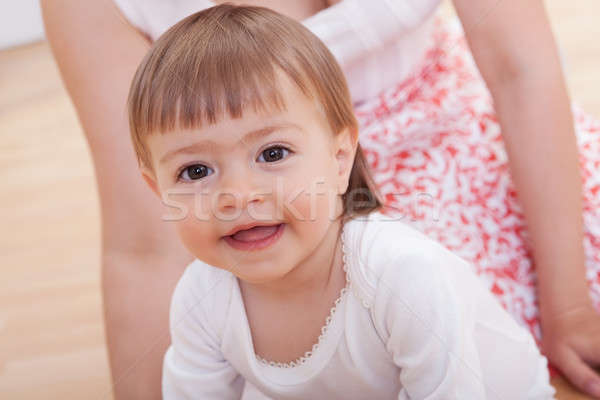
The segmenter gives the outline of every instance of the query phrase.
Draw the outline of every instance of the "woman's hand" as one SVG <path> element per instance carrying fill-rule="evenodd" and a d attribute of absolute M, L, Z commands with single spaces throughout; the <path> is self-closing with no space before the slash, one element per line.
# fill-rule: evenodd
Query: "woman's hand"
<path fill-rule="evenodd" d="M 585 393 L 600 398 L 600 375 L 589 366 L 600 366 L 600 314 L 594 308 L 590 300 L 579 306 L 573 307 L 555 315 L 549 313 L 541 320 L 542 334 L 542 351 L 551 362 L 563 372 L 572 384 Z"/>

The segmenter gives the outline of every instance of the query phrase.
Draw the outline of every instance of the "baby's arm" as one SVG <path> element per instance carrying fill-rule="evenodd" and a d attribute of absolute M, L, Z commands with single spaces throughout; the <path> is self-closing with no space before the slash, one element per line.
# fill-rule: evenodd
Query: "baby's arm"
<path fill-rule="evenodd" d="M 502 399 L 506 398 L 529 399 L 553 399 L 554 390 L 550 385 L 546 362 L 539 352 L 530 334 L 507 313 L 474 273 L 467 262 L 435 242 L 427 240 L 420 246 L 415 244 L 416 250 L 385 267 L 378 282 L 372 311 L 379 331 L 394 362 L 401 370 L 399 378 L 402 387 L 398 399 Z"/>
<path fill-rule="evenodd" d="M 472 337 L 474 321 L 473 308 L 461 303 L 459 295 L 442 274 L 438 274 L 433 259 L 426 254 L 414 257 L 409 257 L 386 267 L 378 283 L 373 306 L 374 318 L 393 361 L 401 370 L 399 378 L 402 386 L 398 399 L 445 399 L 482 399 L 486 398 L 478 352 Z"/>
<path fill-rule="evenodd" d="M 244 385 L 244 379 L 229 363 L 221 354 L 219 343 L 219 339 L 207 321 L 206 314 L 203 302 L 205 293 L 198 294 L 189 280 L 190 274 L 184 274 L 174 292 L 171 304 L 170 319 L 170 327 L 172 343 L 165 354 L 163 365 L 162 391 L 164 400 L 175 399 L 219 399 L 241 399 Z"/>

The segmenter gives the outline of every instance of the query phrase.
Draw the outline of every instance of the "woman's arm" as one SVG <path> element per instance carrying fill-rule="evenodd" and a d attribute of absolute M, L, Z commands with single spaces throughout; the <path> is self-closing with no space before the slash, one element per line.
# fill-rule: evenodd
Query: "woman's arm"
<path fill-rule="evenodd" d="M 590 336 L 591 330 L 600 330 L 600 318 L 593 309 L 585 276 L 582 211 L 582 189 L 573 119 L 566 87 L 554 38 L 541 0 L 512 1 L 492 0 L 453 0 L 475 61 L 492 95 L 506 146 L 511 173 L 525 214 L 538 277 L 538 292 L 544 341 L 543 346 L 548 358 L 561 369 L 576 386 L 590 394 L 589 382 L 600 381 L 600 377 L 579 358 L 600 360 L 600 335 Z M 587 335 L 580 331 L 579 346 L 574 342 L 575 338 L 557 335 L 557 331 L 562 331 L 560 316 L 581 313 L 587 317 Z"/>

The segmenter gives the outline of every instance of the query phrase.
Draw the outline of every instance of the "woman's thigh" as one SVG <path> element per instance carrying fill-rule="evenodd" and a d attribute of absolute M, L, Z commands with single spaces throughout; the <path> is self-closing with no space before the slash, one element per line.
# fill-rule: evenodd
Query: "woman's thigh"
<path fill-rule="evenodd" d="M 64 83 L 71 98 L 90 148 L 96 175 L 101 207 L 103 251 L 154 253 L 181 259 L 186 253 L 175 234 L 175 229 L 160 219 L 163 209 L 161 202 L 144 183 L 139 172 L 130 139 L 126 103 L 131 80 L 137 67 L 150 45 L 142 35 L 124 20 L 111 0 L 102 0 L 91 2 L 81 2 L 76 0 L 42 1 L 44 18 L 48 39 L 56 59 Z"/>
<path fill-rule="evenodd" d="M 168 329 L 168 308 L 173 289 L 184 268 L 193 258 L 177 238 L 174 227 L 161 220 L 163 209 L 161 202 L 146 185 L 140 175 L 130 139 L 127 114 L 125 105 L 131 80 L 137 67 L 150 45 L 145 38 L 125 21 L 111 0 L 82 1 L 78 0 L 42 0 L 41 4 L 47 36 L 56 59 L 63 81 L 71 98 L 91 151 L 100 199 L 102 224 L 102 289 L 108 352 L 116 398 L 160 398 L 160 384 L 162 357 L 170 341 Z"/>

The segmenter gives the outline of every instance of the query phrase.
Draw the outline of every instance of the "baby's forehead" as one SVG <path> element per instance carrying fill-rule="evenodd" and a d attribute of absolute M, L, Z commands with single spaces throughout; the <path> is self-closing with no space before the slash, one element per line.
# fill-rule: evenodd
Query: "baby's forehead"
<path fill-rule="evenodd" d="M 154 144 L 160 147 L 204 141 L 212 144 L 213 150 L 221 150 L 216 143 L 233 143 L 245 136 L 244 142 L 248 143 L 272 133 L 293 133 L 295 138 L 304 138 L 309 139 L 314 135 L 325 135 L 330 136 L 330 128 L 322 106 L 317 100 L 306 96 L 298 90 L 287 88 L 282 92 L 282 102 L 278 104 L 268 104 L 262 107 L 243 106 L 239 115 L 233 115 L 225 108 L 211 121 L 199 118 L 191 119 L 194 123 L 186 126 L 181 123 L 181 117 L 173 129 L 156 132 L 152 135 Z"/>
<path fill-rule="evenodd" d="M 173 163 L 185 154 L 206 155 L 214 156 L 239 154 L 248 149 L 254 149 L 256 144 L 272 140 L 276 140 L 288 145 L 297 150 L 302 149 L 305 153 L 332 144 L 332 136 L 325 120 L 319 117 L 319 113 L 311 100 L 302 105 L 298 103 L 290 103 L 286 110 L 270 113 L 249 111 L 236 118 L 227 115 L 215 122 L 196 129 L 180 129 L 156 135 L 151 135 L 147 139 L 154 165 L 158 168 Z"/>
<path fill-rule="evenodd" d="M 242 124 L 256 126 L 268 124 L 277 125 L 293 124 L 308 127 L 316 121 L 326 125 L 328 120 L 322 103 L 312 91 L 306 93 L 286 76 L 280 76 L 276 85 L 269 89 L 274 93 L 255 94 L 258 98 L 245 98 L 238 93 L 230 96 L 239 97 L 240 109 L 222 103 L 219 107 L 214 107 L 212 113 L 201 107 L 192 111 L 180 102 L 176 112 L 177 116 L 175 126 L 167 131 L 190 131 L 213 130 L 223 125 L 237 125 Z"/>

